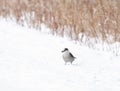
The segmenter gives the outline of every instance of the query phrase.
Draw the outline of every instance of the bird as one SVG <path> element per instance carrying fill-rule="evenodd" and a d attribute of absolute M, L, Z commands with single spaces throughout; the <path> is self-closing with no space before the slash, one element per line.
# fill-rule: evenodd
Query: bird
<path fill-rule="evenodd" d="M 69 62 L 72 64 L 72 63 L 76 58 L 76 56 L 75 58 L 71 52 L 70 52 L 68 48 L 64 48 L 64 50 L 60 52 L 64 53 L 63 54 L 62 57 L 63 55 L 63 59 L 65 62 L 66 65 L 68 61 Z"/>

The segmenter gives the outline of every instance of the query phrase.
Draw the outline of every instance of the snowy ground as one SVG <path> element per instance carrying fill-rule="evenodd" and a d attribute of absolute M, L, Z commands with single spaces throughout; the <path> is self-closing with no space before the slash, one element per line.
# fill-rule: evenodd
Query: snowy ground
<path fill-rule="evenodd" d="M 9 21 L 10 22 L 5 22 L 4 20 L 0 20 L 0 91 L 120 91 L 120 56 L 115 56 L 109 53 L 101 51 L 93 50 L 83 46 L 80 46 L 64 38 L 61 38 L 44 33 L 40 33 L 40 32 L 33 29 L 29 29 L 27 28 L 21 27 L 13 22 Z M 72 64 L 64 65 L 64 60 L 63 62 L 61 50 L 66 47 L 69 48 L 73 55 L 77 57 L 76 61 Z"/>

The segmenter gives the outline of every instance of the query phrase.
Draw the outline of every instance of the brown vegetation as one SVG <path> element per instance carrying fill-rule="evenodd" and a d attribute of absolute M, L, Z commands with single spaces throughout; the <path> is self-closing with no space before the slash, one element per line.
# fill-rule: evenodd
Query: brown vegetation
<path fill-rule="evenodd" d="M 23 21 L 26 21 L 30 27 L 31 26 L 40 29 L 40 24 L 43 23 L 53 30 L 52 32 L 54 35 L 54 33 L 64 36 L 65 32 L 67 32 L 68 33 L 70 38 L 73 39 L 78 40 L 79 38 L 79 34 L 82 33 L 89 37 L 94 38 L 102 39 L 102 40 L 107 42 L 109 43 L 113 42 L 120 41 L 120 1 L 118 0 L 0 0 L 0 12 L 1 16 L 7 17 L 8 16 L 14 16 L 16 19 L 18 23 L 22 24 Z M 109 41 L 108 36 L 112 36 L 112 40 L 110 40 Z M 28 13 L 29 15 L 29 16 L 27 15 Z M 24 17 L 24 18 L 21 17 L 25 16 Z M 70 29 L 69 30 L 69 31 L 66 30 Z M 83 38 L 79 39 L 82 40 L 82 39 Z"/>

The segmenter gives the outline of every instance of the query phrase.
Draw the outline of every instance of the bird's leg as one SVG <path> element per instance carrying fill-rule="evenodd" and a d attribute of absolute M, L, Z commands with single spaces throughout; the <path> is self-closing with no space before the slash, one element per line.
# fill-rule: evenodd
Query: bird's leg
<path fill-rule="evenodd" d="M 65 62 L 65 66 L 67 63 L 68 62 Z"/>

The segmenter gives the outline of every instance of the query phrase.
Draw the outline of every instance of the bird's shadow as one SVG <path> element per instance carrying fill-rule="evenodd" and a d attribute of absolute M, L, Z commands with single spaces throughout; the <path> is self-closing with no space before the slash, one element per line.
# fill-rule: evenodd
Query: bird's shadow
<path fill-rule="evenodd" d="M 73 64 L 69 63 L 64 65 L 69 66 L 74 66 L 79 67 L 83 64 L 81 63 L 71 63 Z"/>
<path fill-rule="evenodd" d="M 80 66 L 80 64 L 74 63 L 70 65 L 76 66 Z"/>

